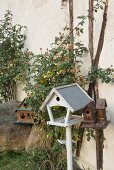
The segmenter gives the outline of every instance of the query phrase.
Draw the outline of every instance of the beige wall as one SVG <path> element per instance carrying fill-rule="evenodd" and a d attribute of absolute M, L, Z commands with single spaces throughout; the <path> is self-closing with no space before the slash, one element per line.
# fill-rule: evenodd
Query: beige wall
<path fill-rule="evenodd" d="M 108 106 L 107 109 L 107 116 L 111 121 L 110 125 L 104 130 L 105 137 L 106 139 L 104 143 L 104 156 L 103 160 L 104 164 L 104 170 L 113 170 L 114 168 L 114 164 L 113 160 L 114 156 L 114 115 L 113 110 L 114 112 L 114 84 L 111 84 L 99 83 L 99 86 L 100 98 L 106 98 Z M 110 0 L 109 3 L 108 19 L 107 24 L 105 36 L 105 40 L 104 45 L 101 56 L 100 61 L 100 66 L 104 68 L 106 68 L 112 65 L 114 66 L 114 20 L 114 9 L 113 11 L 114 1 L 112 0 Z M 86 167 L 90 167 L 91 169 L 92 170 L 96 170 L 96 161 L 95 163 L 96 157 L 96 153 L 95 142 L 96 141 L 92 140 L 89 142 L 85 139 L 84 139 L 82 148 L 81 152 L 81 156 L 79 160 L 81 166 L 82 164 Z M 101 11 L 95 14 L 95 16 L 96 22 L 95 20 L 94 29 L 94 41 L 95 51 L 96 51 L 98 39 L 100 32 L 100 28 L 102 20 L 102 11 Z M 79 8 L 80 9 L 80 13 L 84 13 L 84 9 L 87 9 L 87 5 L 88 1 L 85 0 L 83 4 L 83 0 L 75 0 L 76 3 L 77 1 L 77 12 Z M 89 65 L 89 61 L 87 56 L 85 56 L 83 61 L 85 62 L 84 66 L 82 70 L 84 72 L 85 70 L 87 71 Z M 87 31 L 88 28 L 86 24 L 85 29 L 85 34 L 83 34 L 82 40 L 88 44 Z"/>
<path fill-rule="evenodd" d="M 13 23 L 15 24 L 19 23 L 19 24 L 27 26 L 26 35 L 27 35 L 27 39 L 25 43 L 25 48 L 29 49 L 33 52 L 37 54 L 40 50 L 41 47 L 44 51 L 51 46 L 50 45 L 54 40 L 55 36 L 59 35 L 59 32 L 62 31 L 68 22 L 68 16 L 66 8 L 61 8 L 61 1 L 59 0 L 0 0 L 0 19 L 2 19 L 4 14 L 6 10 L 10 10 L 12 12 L 13 16 Z M 22 91 L 23 87 L 23 86 L 18 83 L 17 86 L 17 97 L 19 100 L 23 100 L 23 99 L 26 95 L 24 91 Z M 21 89 L 21 93 L 20 95 L 20 91 Z"/>
<path fill-rule="evenodd" d="M 61 8 L 61 0 L 0 0 L 0 19 L 3 18 L 3 15 L 7 9 L 11 10 L 13 14 L 13 22 L 16 23 L 27 26 L 27 32 L 26 30 L 27 38 L 25 46 L 35 53 L 39 53 L 39 48 L 42 47 L 44 51 L 45 49 L 50 47 L 50 43 L 54 42 L 54 38 L 68 23 L 68 12 L 67 8 Z M 113 114 L 114 108 L 114 84 L 99 84 L 100 94 L 100 98 L 106 98 L 108 106 L 107 111 L 108 117 L 111 121 L 111 123 L 105 131 L 106 140 L 104 144 L 104 170 L 113 170 L 114 164 L 113 162 L 114 156 L 114 112 Z M 100 62 L 100 66 L 104 67 L 104 68 L 108 67 L 113 64 L 114 65 L 114 35 L 114 9 L 113 11 L 114 1 L 110 0 L 109 3 L 108 22 L 105 36 L 105 40 L 104 47 L 102 53 Z M 81 154 L 80 160 L 80 164 L 83 164 L 84 166 L 91 167 L 92 170 L 96 169 L 95 156 L 95 142 L 96 141 L 92 140 L 88 143 L 86 139 L 84 139 Z M 88 0 L 74 0 L 74 13 L 75 19 L 79 15 L 87 13 L 88 5 Z M 96 20 L 94 32 L 94 36 L 95 50 L 97 46 L 98 37 L 100 32 L 100 26 L 102 19 L 102 10 L 95 15 Z M 88 26 L 87 21 L 85 25 L 85 30 L 83 36 L 77 38 L 78 40 L 82 40 L 88 48 Z M 86 73 L 88 71 L 88 67 L 90 67 L 90 59 L 88 55 L 83 57 L 84 66 L 83 64 L 82 72 Z M 22 91 L 22 86 L 18 85 L 18 99 L 21 100 L 27 95 Z M 75 20 L 75 25 L 77 24 L 78 20 Z"/>

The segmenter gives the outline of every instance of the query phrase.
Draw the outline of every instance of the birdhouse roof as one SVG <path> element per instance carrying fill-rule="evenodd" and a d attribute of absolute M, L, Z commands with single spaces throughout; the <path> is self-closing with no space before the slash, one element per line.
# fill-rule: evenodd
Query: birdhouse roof
<path fill-rule="evenodd" d="M 74 83 L 74 84 L 62 86 L 57 87 L 52 89 L 51 91 L 44 102 L 40 108 L 41 111 L 50 101 L 54 94 L 55 96 L 55 94 L 59 97 L 63 99 L 64 99 L 68 106 L 68 107 L 71 111 L 72 112 L 79 110 L 83 108 L 92 101 L 93 101 L 91 97 L 90 99 L 90 96 L 76 83 Z"/>
<path fill-rule="evenodd" d="M 96 102 L 96 109 L 105 109 L 105 107 L 107 107 L 106 99 L 97 99 Z"/>
<path fill-rule="evenodd" d="M 20 104 L 18 107 L 15 112 L 17 112 L 17 110 L 22 110 L 21 107 L 24 103 L 26 101 L 26 97 Z M 31 106 L 27 105 L 27 108 L 24 110 L 32 110 Z M 24 108 L 23 107 L 23 109 L 24 109 Z"/>

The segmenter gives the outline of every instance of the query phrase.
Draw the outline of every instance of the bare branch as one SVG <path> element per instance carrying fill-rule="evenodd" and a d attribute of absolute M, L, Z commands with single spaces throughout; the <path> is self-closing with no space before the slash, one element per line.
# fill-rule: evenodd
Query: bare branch
<path fill-rule="evenodd" d="M 106 28 L 107 20 L 107 16 L 108 4 L 108 0 L 106 0 L 105 6 L 104 9 L 103 18 L 101 30 L 99 39 L 98 44 L 97 50 L 94 63 L 94 66 L 98 67 L 99 63 L 99 61 L 102 50 L 104 42 L 104 37 Z"/>
<path fill-rule="evenodd" d="M 94 0 L 89 0 L 89 12 L 90 10 L 89 14 L 89 18 L 88 16 L 89 20 L 89 48 L 91 60 L 91 64 L 93 65 L 94 61 L 94 51 L 93 38 L 93 23 L 94 13 L 93 8 Z"/>
<path fill-rule="evenodd" d="M 81 24 L 81 23 L 87 19 L 91 11 L 89 11 L 89 13 L 77 24 L 78 25 L 74 27 L 73 30 L 73 31 L 77 29 Z M 58 48 L 61 47 L 62 44 L 66 41 L 69 36 L 69 34 L 70 36 L 72 31 L 70 31 L 68 35 L 66 37 L 61 43 L 58 47 Z M 98 2 L 94 5 L 92 10 L 94 10 L 96 8 L 98 4 L 102 2 L 102 0 L 98 0 Z M 69 2 L 70 4 L 70 0 L 69 0 Z"/>
<path fill-rule="evenodd" d="M 69 13 L 70 19 L 69 26 L 70 30 L 70 34 L 73 38 L 73 0 L 69 0 Z"/>

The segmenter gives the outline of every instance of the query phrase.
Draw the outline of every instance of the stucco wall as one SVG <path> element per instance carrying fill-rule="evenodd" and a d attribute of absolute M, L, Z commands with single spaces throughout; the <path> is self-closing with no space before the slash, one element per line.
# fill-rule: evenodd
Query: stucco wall
<path fill-rule="evenodd" d="M 26 35 L 27 33 L 27 38 L 25 46 L 35 53 L 39 53 L 39 49 L 41 46 L 44 50 L 50 47 L 50 43 L 54 41 L 54 37 L 68 24 L 68 11 L 67 7 L 61 9 L 61 0 L 0 0 L 0 19 L 3 18 L 3 15 L 7 9 L 11 10 L 13 14 L 13 22 L 16 23 L 27 26 Z M 106 98 L 108 106 L 107 111 L 108 117 L 111 121 L 111 123 L 105 131 L 106 140 L 104 143 L 104 170 L 114 170 L 114 165 L 113 161 L 114 157 L 114 116 L 113 112 L 114 108 L 114 84 L 99 84 L 100 98 Z M 110 0 L 109 3 L 108 21 L 107 26 L 105 37 L 105 41 L 100 61 L 100 66 L 105 68 L 111 66 L 109 65 L 114 65 L 113 59 L 114 51 L 113 53 L 114 43 L 114 9 L 113 11 L 114 1 Z M 86 139 L 84 139 L 81 152 L 81 156 L 79 160 L 80 164 L 89 167 L 93 170 L 96 169 L 96 163 L 95 142 L 96 141 L 92 140 L 88 143 Z M 74 13 L 75 19 L 79 15 L 86 14 L 88 7 L 88 0 L 74 0 Z M 100 31 L 100 26 L 102 19 L 102 10 L 95 15 L 96 21 L 95 20 L 94 38 L 95 48 L 96 50 L 99 35 Z M 88 23 L 86 22 L 83 36 L 77 38 L 82 40 L 88 48 Z M 82 70 L 84 73 L 88 71 L 88 67 L 90 67 L 90 60 L 89 56 L 84 56 L 83 60 L 84 64 Z M 23 92 L 19 92 L 23 87 L 19 85 L 18 92 L 18 99 L 21 100 L 27 95 Z M 79 21 L 75 20 L 75 26 L 77 22 Z"/>
<path fill-rule="evenodd" d="M 104 130 L 104 134 L 106 139 L 104 142 L 104 155 L 103 162 L 104 170 L 113 170 L 114 168 L 114 164 L 113 160 L 114 156 L 114 115 L 113 111 L 114 109 L 114 84 L 111 84 L 99 83 L 99 88 L 100 98 L 106 98 L 108 106 L 107 109 L 107 116 L 111 122 L 109 126 Z M 114 46 L 114 19 L 113 21 L 114 15 L 114 9 L 113 11 L 114 1 L 112 0 L 110 0 L 109 3 L 108 17 L 106 31 L 105 36 L 105 40 L 101 56 L 100 61 L 100 66 L 104 68 L 106 68 L 113 64 L 114 67 L 114 60 L 113 58 L 114 54 L 113 50 Z M 93 170 L 96 170 L 96 149 L 95 145 L 96 145 L 94 140 L 92 140 L 89 142 L 84 138 L 82 146 L 81 155 L 79 160 L 80 164 L 80 165 L 84 165 L 85 167 L 89 167 Z M 95 18 L 96 20 L 94 26 L 94 43 L 95 51 L 96 51 L 100 30 L 102 19 L 102 10 L 95 14 Z M 77 2 L 77 6 L 78 16 L 80 12 L 81 13 L 84 14 L 84 9 L 88 9 L 87 8 L 88 1 L 84 1 L 84 3 L 83 4 L 83 0 L 77 0 L 74 2 Z M 89 63 L 88 56 L 85 56 L 83 62 L 85 63 L 83 68 L 82 70 L 84 73 L 86 67 L 86 71 L 87 71 L 87 67 L 86 66 L 89 66 Z M 87 24 L 85 27 L 85 32 L 83 35 L 82 40 L 88 44 L 87 31 Z M 88 63 L 87 61 L 88 59 Z"/>
<path fill-rule="evenodd" d="M 42 48 L 45 52 L 46 50 L 46 49 L 50 47 L 50 44 L 55 41 L 54 40 L 55 36 L 59 35 L 59 32 L 62 31 L 68 22 L 68 17 L 67 8 L 62 8 L 61 5 L 61 0 L 0 0 L 0 19 L 2 19 L 6 10 L 10 10 L 12 12 L 13 16 L 13 22 L 14 24 L 18 24 L 25 25 L 27 28 L 26 32 L 27 38 L 26 42 L 25 43 L 25 48 L 26 48 L 30 49 L 33 53 L 38 54 L 40 48 Z M 17 94 L 17 98 L 20 100 L 24 100 L 22 99 L 26 96 L 25 92 L 22 91 L 20 95 L 20 90 L 24 89 L 22 84 L 21 86 L 18 82 Z"/>

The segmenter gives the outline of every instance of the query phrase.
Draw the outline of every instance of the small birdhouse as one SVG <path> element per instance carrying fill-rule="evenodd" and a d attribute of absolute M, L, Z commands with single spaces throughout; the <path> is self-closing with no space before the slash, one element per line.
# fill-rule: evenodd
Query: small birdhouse
<path fill-rule="evenodd" d="M 107 118 L 106 117 L 106 110 L 107 104 L 105 99 L 97 99 L 96 102 L 97 116 L 97 121 L 98 123 L 105 122 Z"/>
<path fill-rule="evenodd" d="M 82 121 L 82 116 L 78 116 L 73 114 L 75 112 L 81 109 L 82 109 L 88 104 L 92 101 L 93 101 L 83 89 L 76 83 L 75 84 L 67 85 L 54 88 L 52 90 L 40 108 L 41 110 L 45 107 L 47 107 L 48 112 L 50 120 L 48 123 L 52 125 L 67 127 L 65 126 L 71 126 L 78 123 Z M 61 117 L 61 116 L 55 119 L 52 110 L 53 105 L 54 106 L 62 107 L 66 108 L 66 113 L 65 115 Z M 57 113 L 56 114 L 57 116 Z"/>
<path fill-rule="evenodd" d="M 99 129 L 103 129 L 107 127 L 110 122 L 110 121 L 107 120 L 106 114 L 106 110 L 107 104 L 105 99 L 97 99 L 96 101 L 96 105 L 93 101 L 86 106 L 83 111 L 83 115 L 84 119 L 81 127 L 84 128 L 90 128 Z"/>
<path fill-rule="evenodd" d="M 84 120 L 83 121 L 83 125 L 81 125 L 85 128 L 88 128 L 93 126 L 96 122 L 96 111 L 97 113 L 95 106 L 95 102 L 93 101 L 90 103 L 84 108 L 83 113 Z"/>
<path fill-rule="evenodd" d="M 25 98 L 20 105 L 16 110 L 15 112 L 16 114 L 16 123 L 19 124 L 34 124 L 34 113 L 31 106 L 26 103 Z"/>

